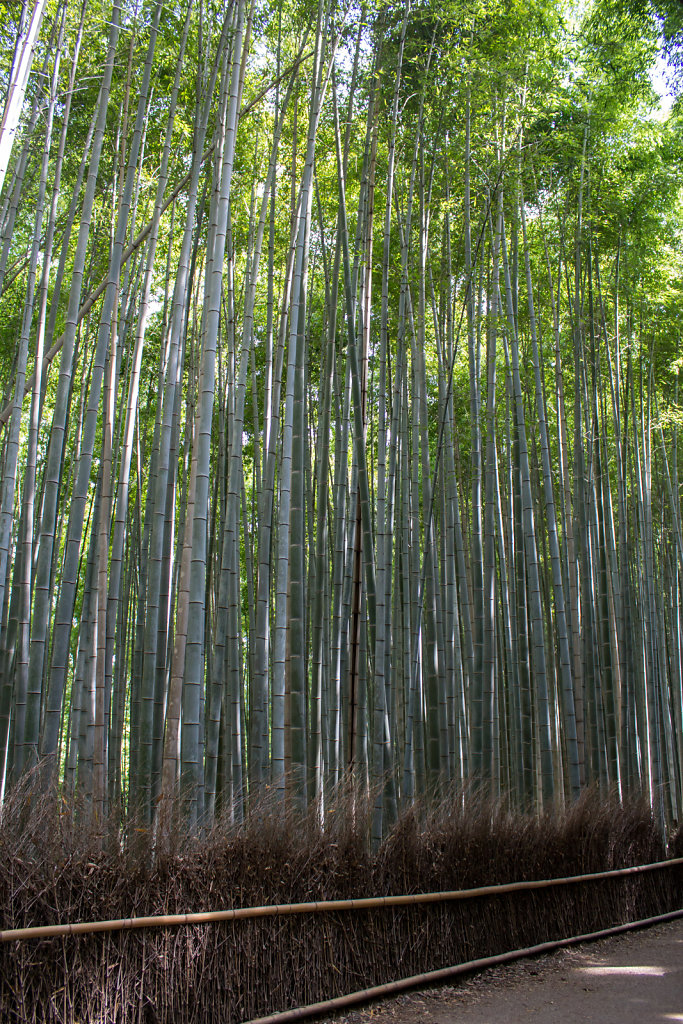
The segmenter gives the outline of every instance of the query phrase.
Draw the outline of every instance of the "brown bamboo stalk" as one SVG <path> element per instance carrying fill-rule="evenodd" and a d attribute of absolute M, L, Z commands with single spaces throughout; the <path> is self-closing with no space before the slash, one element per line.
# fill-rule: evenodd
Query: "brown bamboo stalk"
<path fill-rule="evenodd" d="M 546 942 L 540 944 L 466 962 L 387 983 L 339 997 L 251 1020 L 246 1024 L 282 1024 L 322 1014 L 329 1014 L 353 1005 L 395 995 L 408 989 L 427 987 L 459 975 L 473 973 L 490 967 L 555 951 L 569 946 L 610 937 L 633 930 L 671 921 L 683 916 L 683 909 L 652 917 L 611 927 L 599 931 Z"/>
<path fill-rule="evenodd" d="M 0 932 L 0 943 L 23 940 L 160 927 L 172 927 L 186 925 L 199 925 L 224 921 L 350 910 L 361 910 L 457 901 L 578 883 L 598 881 L 609 878 L 624 877 L 683 865 L 683 857 L 653 863 L 606 871 L 559 878 L 525 881 L 457 890 L 389 896 L 279 904 L 193 913 L 124 918 L 111 920 L 72 923 L 10 929 Z"/>

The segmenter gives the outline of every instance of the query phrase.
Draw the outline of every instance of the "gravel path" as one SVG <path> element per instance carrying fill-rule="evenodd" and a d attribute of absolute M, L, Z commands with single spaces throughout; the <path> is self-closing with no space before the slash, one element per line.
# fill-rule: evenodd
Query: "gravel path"
<path fill-rule="evenodd" d="M 530 960 L 520 961 L 484 972 L 454 985 L 407 994 L 335 1018 L 337 1024 L 499 1024 L 582 1024 L 670 1024 L 683 1021 L 683 919 L 673 922 Z"/>

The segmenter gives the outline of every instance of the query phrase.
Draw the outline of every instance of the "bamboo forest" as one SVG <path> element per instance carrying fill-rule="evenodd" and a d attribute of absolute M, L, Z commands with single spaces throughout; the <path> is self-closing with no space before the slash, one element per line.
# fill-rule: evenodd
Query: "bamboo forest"
<path fill-rule="evenodd" d="M 2 0 L 0 32 L 0 798 L 5 801 L 28 773 L 35 792 L 56 789 L 65 812 L 156 827 L 169 806 L 194 833 L 221 817 L 239 823 L 259 798 L 326 818 L 348 780 L 370 798 L 372 838 L 379 844 L 409 804 L 474 785 L 526 812 L 571 805 L 586 790 L 646 798 L 663 832 L 683 816 L 683 518 L 681 507 L 683 228 L 683 8 L 674 0 L 528 0 L 25 0 Z"/>

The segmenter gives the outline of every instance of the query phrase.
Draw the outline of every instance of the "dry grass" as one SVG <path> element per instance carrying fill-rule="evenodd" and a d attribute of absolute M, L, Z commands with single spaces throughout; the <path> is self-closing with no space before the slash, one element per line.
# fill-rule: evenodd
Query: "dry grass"
<path fill-rule="evenodd" d="M 239 829 L 222 823 L 201 840 L 187 838 L 174 826 L 154 849 L 151 835 L 132 826 L 123 836 L 115 827 L 101 831 L 78 824 L 53 801 L 35 802 L 29 788 L 17 791 L 4 809 L 0 834 L 0 925 L 3 929 L 38 924 L 220 909 L 228 907 L 449 889 L 590 872 L 662 859 L 665 852 L 648 808 L 638 801 L 624 806 L 591 792 L 565 813 L 523 817 L 481 797 L 462 797 L 431 810 L 417 807 L 407 813 L 374 855 L 366 842 L 368 809 L 349 799 L 337 801 L 323 833 L 312 815 L 304 821 L 286 818 L 261 805 Z M 0 1019 L 4 1022 L 99 1023 L 239 1021 L 474 958 L 664 912 L 683 904 L 683 871 L 668 871 L 639 877 L 440 905 L 331 913 L 8 944 L 0 946 Z M 671 844 L 671 853 L 680 846 L 680 833 Z"/>

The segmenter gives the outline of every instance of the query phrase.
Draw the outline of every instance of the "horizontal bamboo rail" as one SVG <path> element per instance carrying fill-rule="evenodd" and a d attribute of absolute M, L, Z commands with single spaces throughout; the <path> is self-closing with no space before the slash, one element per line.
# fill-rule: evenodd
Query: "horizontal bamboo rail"
<path fill-rule="evenodd" d="M 495 966 L 521 959 L 540 955 L 585 942 L 595 941 L 638 929 L 674 920 L 683 917 L 683 909 L 661 915 L 615 926 L 595 932 L 546 942 L 533 946 L 470 961 L 391 982 L 324 1001 L 254 1019 L 245 1024 L 286 1024 L 310 1017 L 334 1013 L 354 1005 L 392 996 L 410 989 L 427 987 L 450 979 L 459 975 L 473 973 Z"/>
<path fill-rule="evenodd" d="M 502 895 L 508 893 L 541 889 L 639 874 L 683 865 L 683 857 L 643 865 L 561 878 L 526 881 L 459 890 L 377 897 L 280 904 L 183 914 L 161 915 L 7 929 L 0 932 L 0 942 L 5 942 L 146 928 L 200 925 L 225 921 L 313 913 L 383 908 L 395 906 L 408 906 Z"/>

